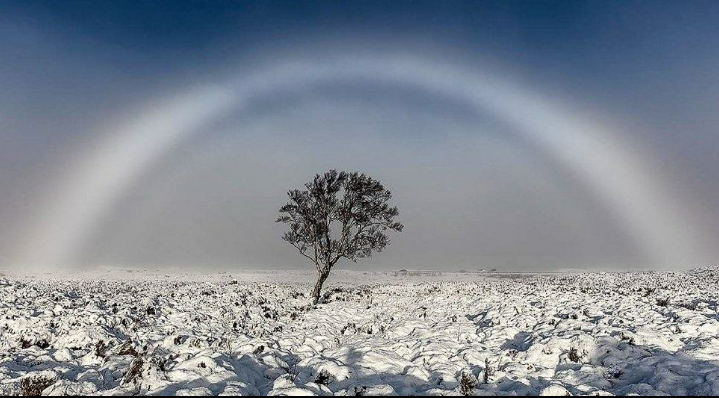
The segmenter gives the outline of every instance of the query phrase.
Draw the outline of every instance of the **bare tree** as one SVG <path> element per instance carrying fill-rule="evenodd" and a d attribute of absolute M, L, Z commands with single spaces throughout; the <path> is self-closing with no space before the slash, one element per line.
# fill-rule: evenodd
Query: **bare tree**
<path fill-rule="evenodd" d="M 385 232 L 391 230 L 401 232 L 404 225 L 394 220 L 399 213 L 397 208 L 389 205 L 392 194 L 378 181 L 364 174 L 355 172 L 350 173 L 331 170 L 321 175 L 316 175 L 313 181 L 305 184 L 305 190 L 292 190 L 288 192 L 289 202 L 280 208 L 280 216 L 276 221 L 289 224 L 289 231 L 284 234 L 283 239 L 291 244 L 305 257 L 317 265 L 318 279 L 312 294 L 314 304 L 318 303 L 323 285 L 335 264 L 342 258 L 355 262 L 359 259 L 370 257 L 373 252 L 381 252 L 390 242 Z"/>

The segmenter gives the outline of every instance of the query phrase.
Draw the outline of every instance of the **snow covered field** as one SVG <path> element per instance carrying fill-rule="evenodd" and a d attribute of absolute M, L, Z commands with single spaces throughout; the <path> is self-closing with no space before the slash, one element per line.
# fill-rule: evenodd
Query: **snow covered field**
<path fill-rule="evenodd" d="M 681 273 L 642 273 L 541 275 L 419 274 L 340 272 L 329 281 L 330 293 L 318 308 L 306 308 L 313 274 L 300 272 L 201 275 L 153 272 L 106 271 L 82 276 L 0 276 L 0 394 L 148 394 L 169 395 L 263 394 L 370 395 L 376 394 L 467 395 L 500 394 L 658 394 L 719 394 L 719 270 L 708 269 Z"/>

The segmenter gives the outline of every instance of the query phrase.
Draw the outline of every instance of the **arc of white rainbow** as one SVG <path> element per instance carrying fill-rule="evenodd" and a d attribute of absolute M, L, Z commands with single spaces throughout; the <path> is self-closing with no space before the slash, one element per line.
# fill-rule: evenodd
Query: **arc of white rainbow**
<path fill-rule="evenodd" d="M 541 147 L 586 182 L 590 188 L 624 224 L 625 231 L 654 262 L 664 264 L 680 261 L 683 250 L 691 246 L 680 220 L 662 201 L 666 194 L 659 190 L 650 174 L 643 171 L 634 153 L 630 153 L 617 134 L 579 119 L 547 98 L 486 73 L 476 73 L 449 65 L 410 58 L 384 59 L 354 58 L 320 62 L 289 62 L 222 85 L 196 88 L 148 110 L 133 121 L 114 130 L 111 138 L 83 160 L 28 233 L 28 245 L 21 252 L 17 263 L 44 266 L 73 264 L 102 217 L 111 209 L 117 200 L 153 163 L 189 136 L 197 133 L 204 124 L 263 95 L 284 90 L 296 90 L 319 83 L 344 79 L 359 79 L 411 86 L 462 101 L 476 108 L 491 112 L 515 128 L 523 138 Z"/>

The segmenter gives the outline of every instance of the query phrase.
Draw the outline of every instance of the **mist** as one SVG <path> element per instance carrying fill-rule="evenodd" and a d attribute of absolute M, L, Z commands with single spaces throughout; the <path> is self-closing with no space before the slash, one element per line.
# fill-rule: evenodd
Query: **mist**
<path fill-rule="evenodd" d="M 405 229 L 385 252 L 353 267 L 372 269 L 490 269 L 535 271 L 565 269 L 680 269 L 716 263 L 719 253 L 712 239 L 719 231 L 718 121 L 719 79 L 714 51 L 719 43 L 719 31 L 706 10 L 717 5 L 686 6 L 678 16 L 670 3 L 651 8 L 638 2 L 615 18 L 615 4 L 580 3 L 560 10 L 554 2 L 521 9 L 499 3 L 452 3 L 434 10 L 427 3 L 297 4 L 295 10 L 257 3 L 191 3 L 159 6 L 73 3 L 64 7 L 42 2 L 5 2 L 0 8 L 0 260 L 1 267 L 95 267 L 99 265 L 247 269 L 293 269 L 307 266 L 281 238 L 284 227 L 274 222 L 287 190 L 300 187 L 317 173 L 332 169 L 367 172 L 392 191 Z"/>

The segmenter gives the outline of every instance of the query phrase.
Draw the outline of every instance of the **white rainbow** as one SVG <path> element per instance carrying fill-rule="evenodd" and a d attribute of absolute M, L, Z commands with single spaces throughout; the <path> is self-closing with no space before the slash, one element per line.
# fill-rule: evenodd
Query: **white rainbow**
<path fill-rule="evenodd" d="M 451 98 L 499 117 L 523 138 L 540 147 L 583 180 L 613 214 L 630 239 L 657 265 L 677 264 L 692 246 L 678 214 L 664 200 L 668 195 L 659 188 L 651 173 L 646 172 L 637 155 L 618 133 L 602 127 L 595 122 L 582 119 L 550 99 L 485 71 L 480 73 L 442 63 L 403 57 L 349 59 L 291 62 L 273 66 L 256 74 L 231 79 L 224 85 L 199 87 L 149 107 L 130 122 L 112 129 L 110 138 L 84 156 L 55 195 L 28 232 L 27 245 L 19 254 L 16 264 L 44 266 L 70 266 L 76 263 L 99 223 L 123 194 L 159 159 L 188 137 L 200 133 L 203 125 L 233 110 L 237 110 L 261 96 L 306 88 L 338 80 L 351 79 L 410 86 Z"/>

